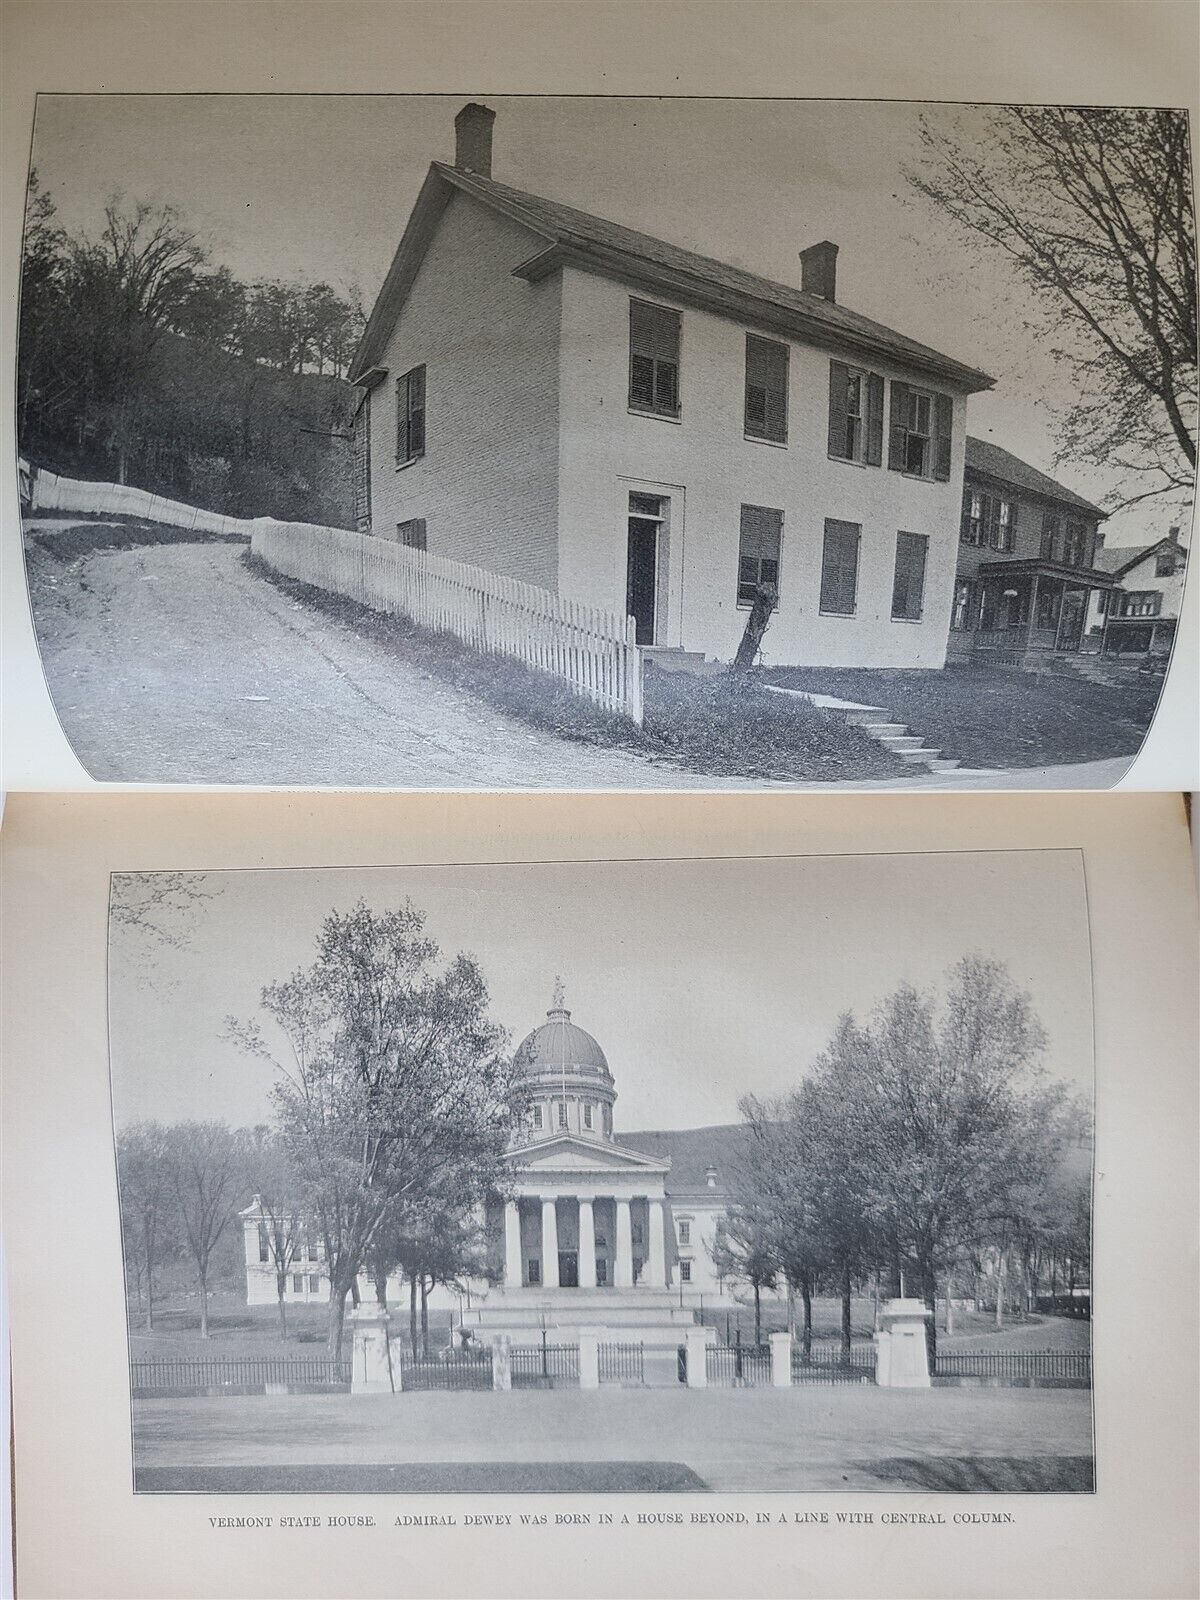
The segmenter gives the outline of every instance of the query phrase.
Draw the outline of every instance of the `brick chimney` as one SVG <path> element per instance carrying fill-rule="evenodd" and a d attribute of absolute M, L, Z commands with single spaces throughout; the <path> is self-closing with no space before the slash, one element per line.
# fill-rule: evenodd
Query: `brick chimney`
<path fill-rule="evenodd" d="M 838 247 L 835 243 L 825 240 L 800 251 L 801 275 L 801 287 L 804 292 L 813 294 L 832 302 L 836 301 L 836 267 Z"/>
<path fill-rule="evenodd" d="M 456 168 L 490 178 L 492 161 L 492 128 L 496 115 L 489 107 L 473 102 L 464 106 L 455 117 L 456 146 L 455 161 Z"/>

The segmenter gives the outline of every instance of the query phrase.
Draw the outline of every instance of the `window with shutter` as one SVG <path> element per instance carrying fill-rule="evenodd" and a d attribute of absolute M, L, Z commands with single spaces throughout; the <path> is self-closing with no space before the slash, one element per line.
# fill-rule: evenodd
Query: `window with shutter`
<path fill-rule="evenodd" d="M 353 493 L 356 529 L 362 533 L 370 530 L 371 520 L 370 433 L 371 397 L 368 393 L 363 395 L 353 420 L 352 457 Z"/>
<path fill-rule="evenodd" d="M 1176 568 L 1176 552 L 1173 550 L 1161 551 L 1156 555 L 1155 572 L 1156 577 L 1168 577 L 1174 575 Z"/>
<path fill-rule="evenodd" d="M 1063 543 L 1063 563 L 1070 566 L 1078 566 L 1082 564 L 1085 536 L 1085 530 L 1082 522 L 1068 521 L 1066 527 Z"/>
<path fill-rule="evenodd" d="M 681 317 L 679 311 L 631 298 L 630 305 L 630 358 L 629 405 L 632 409 L 674 418 L 680 415 L 680 386 L 679 381 Z"/>
<path fill-rule="evenodd" d="M 951 397 L 893 381 L 891 385 L 891 410 L 888 465 L 890 469 L 916 476 L 949 481 L 952 449 L 952 425 L 953 409 Z"/>
<path fill-rule="evenodd" d="M 421 365 L 400 377 L 396 385 L 397 430 L 396 451 L 397 465 L 404 465 L 423 456 L 425 451 L 425 366 Z"/>
<path fill-rule="evenodd" d="M 745 407 L 744 432 L 749 437 L 776 443 L 787 443 L 789 350 L 786 345 L 747 334 L 746 339 Z"/>
<path fill-rule="evenodd" d="M 414 518 L 397 523 L 397 541 L 407 547 L 423 551 L 427 549 L 426 518 Z"/>
<path fill-rule="evenodd" d="M 742 504 L 740 522 L 737 603 L 742 606 L 752 605 L 760 587 L 769 586 L 779 592 L 780 555 L 783 514 L 782 510 Z"/>
<path fill-rule="evenodd" d="M 830 457 L 870 465 L 880 465 L 882 458 L 884 383 L 879 375 L 835 361 L 830 362 L 828 453 Z"/>
<path fill-rule="evenodd" d="M 972 586 L 969 581 L 960 580 L 956 583 L 951 627 L 957 631 L 965 631 L 970 627 Z"/>
<path fill-rule="evenodd" d="M 820 611 L 824 614 L 848 616 L 855 614 L 858 561 L 861 525 L 826 518 L 824 530 L 820 598 Z"/>
<path fill-rule="evenodd" d="M 892 619 L 919 621 L 922 615 L 928 536 L 901 531 L 897 536 L 895 567 L 892 603 Z"/>
<path fill-rule="evenodd" d="M 1042 531 L 1040 545 L 1040 556 L 1043 561 L 1054 561 L 1058 559 L 1059 551 L 1059 539 L 1060 521 L 1058 517 L 1046 512 L 1043 517 Z"/>
<path fill-rule="evenodd" d="M 973 545 L 980 544 L 984 525 L 985 505 L 985 498 L 980 492 L 968 489 L 964 493 L 960 537 L 961 542 Z"/>

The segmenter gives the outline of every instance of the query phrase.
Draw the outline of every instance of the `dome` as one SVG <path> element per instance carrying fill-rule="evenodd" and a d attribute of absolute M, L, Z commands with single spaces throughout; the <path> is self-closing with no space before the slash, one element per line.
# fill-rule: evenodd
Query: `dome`
<path fill-rule="evenodd" d="M 571 1022 L 571 1014 L 562 1002 L 561 990 L 556 990 L 553 1004 L 547 1015 L 547 1020 L 528 1034 L 517 1049 L 515 1063 L 526 1076 L 578 1074 L 612 1080 L 612 1075 L 603 1051 L 592 1035 Z"/>

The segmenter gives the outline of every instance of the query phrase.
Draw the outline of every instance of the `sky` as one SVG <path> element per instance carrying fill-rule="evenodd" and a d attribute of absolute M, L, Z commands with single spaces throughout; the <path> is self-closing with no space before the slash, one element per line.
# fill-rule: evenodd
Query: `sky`
<path fill-rule="evenodd" d="M 495 96 L 494 177 L 786 282 L 799 283 L 799 250 L 826 237 L 839 244 L 838 297 L 844 304 L 992 374 L 996 390 L 970 398 L 969 427 L 1095 501 L 1111 487 L 1103 473 L 1070 465 L 1054 468 L 1053 415 L 1072 401 L 1070 378 L 1047 357 L 1045 343 L 1021 331 L 1028 309 L 1023 287 L 958 237 L 906 184 L 902 171 L 918 156 L 918 116 L 981 118 L 979 109 L 907 103 Z M 453 117 L 463 99 L 444 96 L 41 96 L 38 101 L 31 158 L 66 227 L 98 233 L 105 202 L 115 193 L 173 203 L 237 277 L 299 278 L 359 289 L 369 307 L 379 288 L 431 159 L 453 160 Z M 1167 532 L 1154 503 L 1114 515 L 1106 529 L 1109 544 L 1140 544 Z"/>
<path fill-rule="evenodd" d="M 271 1068 L 239 1051 L 227 1034 L 226 1017 L 258 1021 L 261 988 L 311 961 L 321 919 L 362 899 L 377 912 L 412 900 L 445 957 L 467 950 L 479 960 L 491 997 L 491 1015 L 509 1031 L 512 1046 L 543 1020 L 559 976 L 575 1022 L 598 1038 L 616 1078 L 616 1129 L 684 1128 L 736 1121 L 739 1095 L 776 1095 L 796 1085 L 846 1009 L 864 1016 L 901 982 L 934 987 L 963 954 L 975 951 L 1005 962 L 1018 986 L 1028 992 L 1050 1036 L 1045 1068 L 1091 1098 L 1093 1077 L 1091 966 L 1082 860 L 1078 852 L 1064 850 L 633 862 L 236 871 L 203 875 L 204 896 L 171 922 L 172 943 L 114 923 L 110 936 L 110 1043 L 114 1106 L 118 1126 L 140 1118 L 219 1118 L 245 1127 L 270 1120 Z"/>

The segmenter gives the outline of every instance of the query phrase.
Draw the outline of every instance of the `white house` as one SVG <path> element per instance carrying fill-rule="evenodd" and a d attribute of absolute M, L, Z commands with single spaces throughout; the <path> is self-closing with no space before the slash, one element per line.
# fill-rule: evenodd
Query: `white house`
<path fill-rule="evenodd" d="M 432 163 L 370 318 L 349 376 L 363 390 L 355 426 L 356 513 L 360 529 L 548 588 L 573 600 L 634 616 L 639 644 L 732 659 L 760 584 L 778 592 L 766 650 L 776 662 L 937 667 L 944 664 L 955 574 L 968 396 L 993 382 L 982 372 L 850 310 L 836 301 L 837 246 L 825 240 L 800 252 L 800 286 L 781 284 L 491 178 L 492 110 L 472 103 L 456 117 L 456 164 Z"/>
<path fill-rule="evenodd" d="M 1111 574 L 1116 586 L 1110 595 L 1096 598 L 1094 626 L 1102 629 L 1102 654 L 1111 657 L 1167 657 L 1172 646 L 1182 602 L 1188 550 L 1180 540 L 1180 528 L 1172 527 L 1167 537 L 1141 547 L 1115 547 L 1100 552 L 1096 564 Z"/>
<path fill-rule="evenodd" d="M 728 1201 L 727 1173 L 745 1130 L 740 1124 L 684 1131 L 648 1131 L 618 1135 L 614 1130 L 615 1082 L 603 1051 L 594 1037 L 573 1023 L 559 990 L 544 1022 L 525 1037 L 516 1054 L 528 1092 L 529 1113 L 509 1156 L 512 1172 L 510 1193 L 485 1207 L 492 1283 L 476 1280 L 463 1300 L 443 1287 L 429 1304 L 459 1310 L 481 1335 L 545 1325 L 611 1324 L 638 1328 L 651 1341 L 658 1332 L 668 1344 L 700 1305 L 717 1306 L 728 1298 L 714 1264 L 713 1248 Z M 263 1210 L 257 1200 L 242 1212 L 248 1304 L 275 1303 L 275 1273 Z M 328 1302 L 329 1288 L 322 1244 L 314 1237 L 303 1239 L 286 1276 L 287 1303 Z M 389 1301 L 401 1304 L 406 1292 L 398 1279 L 389 1284 Z M 375 1290 L 363 1279 L 359 1292 L 368 1299 Z"/>

